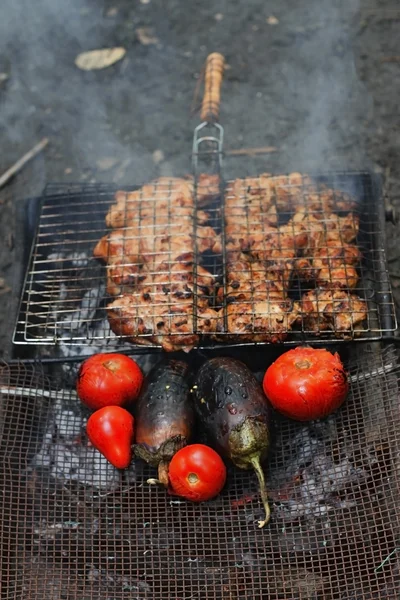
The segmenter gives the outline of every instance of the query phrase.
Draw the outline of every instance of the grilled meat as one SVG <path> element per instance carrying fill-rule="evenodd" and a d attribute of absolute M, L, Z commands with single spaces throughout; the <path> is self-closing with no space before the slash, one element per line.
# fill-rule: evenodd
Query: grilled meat
<path fill-rule="evenodd" d="M 165 351 L 188 349 L 199 343 L 199 333 L 215 332 L 218 324 L 219 314 L 209 306 L 211 290 L 214 284 L 214 277 L 205 269 L 200 266 L 197 267 L 197 288 L 195 289 L 193 270 L 193 264 L 179 264 L 170 265 L 166 263 L 161 265 L 157 273 L 149 274 L 143 282 L 137 286 L 132 293 L 125 293 L 108 305 L 108 313 L 111 329 L 118 335 L 122 335 L 139 344 L 160 344 Z M 193 329 L 193 310 L 197 310 L 197 332 Z"/>
<path fill-rule="evenodd" d="M 361 331 L 360 325 L 367 317 L 367 306 L 365 301 L 357 295 L 341 290 L 329 290 L 318 288 L 306 293 L 299 302 L 294 304 L 294 308 L 297 313 L 297 319 L 301 315 L 303 326 L 306 330 L 317 333 L 324 330 L 332 330 L 338 333 Z"/>
<path fill-rule="evenodd" d="M 199 265 L 193 265 L 195 257 L 212 248 L 216 240 L 216 231 L 205 224 L 209 217 L 204 210 L 195 210 L 194 187 L 193 179 L 160 178 L 133 192 L 117 192 L 115 196 L 116 201 L 106 216 L 106 224 L 113 229 L 98 242 L 94 250 L 94 256 L 106 262 L 108 294 L 119 297 L 108 306 L 108 315 L 112 330 L 118 335 L 122 335 L 137 343 L 160 344 L 167 351 L 190 348 L 199 341 L 199 331 L 213 331 L 217 328 L 218 314 L 209 306 L 214 284 L 213 275 Z M 200 176 L 196 190 L 198 203 L 207 204 L 219 191 L 219 179 L 215 176 Z M 197 328 L 193 319 L 197 313 Z"/>
<path fill-rule="evenodd" d="M 264 301 L 253 301 L 232 303 L 227 306 L 226 312 L 227 330 L 223 329 L 223 320 L 219 322 L 219 332 L 215 335 L 216 339 L 225 342 L 268 342 L 275 343 L 283 341 L 287 336 L 291 328 L 297 317 L 293 310 L 292 303 L 290 300 L 278 297 L 272 299 L 267 297 Z"/>
<path fill-rule="evenodd" d="M 166 352 L 182 350 L 188 351 L 199 343 L 200 335 L 216 331 L 220 316 L 213 308 L 197 306 L 196 311 L 196 329 L 193 317 L 193 298 L 178 301 L 168 300 L 168 294 L 164 300 L 161 295 L 154 299 L 151 295 L 143 294 L 136 305 L 129 294 L 125 294 L 107 306 L 108 316 L 111 328 L 117 335 L 122 335 L 134 343 L 145 345 L 160 345 Z M 154 304 L 154 300 L 160 300 L 160 304 Z"/>
<path fill-rule="evenodd" d="M 317 185 L 310 177 L 296 173 L 292 173 L 286 176 L 271 176 L 267 174 L 262 174 L 256 178 L 237 179 L 227 188 L 225 196 L 225 215 L 230 224 L 236 223 L 251 227 L 258 226 L 278 225 L 278 213 L 293 212 L 303 209 L 311 213 L 320 214 L 322 219 L 325 213 L 335 211 L 353 211 L 356 205 L 353 199 L 346 193 L 328 188 L 322 185 Z"/>
<path fill-rule="evenodd" d="M 283 299 L 286 295 L 287 285 L 284 276 L 281 272 L 274 273 L 272 270 L 268 271 L 264 263 L 252 260 L 247 256 L 243 254 L 228 256 L 226 272 L 226 291 L 221 287 L 218 291 L 217 297 L 222 303 L 225 298 L 227 303 L 256 300 L 262 300 L 266 298 L 276 298 Z"/>
<path fill-rule="evenodd" d="M 99 241 L 94 250 L 94 256 L 106 262 L 108 274 L 116 285 L 132 286 L 140 283 L 147 274 L 157 272 L 159 265 L 167 261 L 171 263 L 185 263 L 193 261 L 195 254 L 193 239 L 193 223 L 172 223 L 161 227 L 143 222 L 140 227 L 130 227 L 114 230 L 105 236 Z M 201 253 L 212 248 L 215 242 L 216 234 L 214 228 L 203 226 L 196 229 L 197 251 Z"/>
<path fill-rule="evenodd" d="M 294 267 L 300 277 L 309 281 L 315 281 L 319 286 L 329 288 L 355 288 L 358 281 L 358 274 L 356 268 L 360 261 L 361 254 L 358 248 L 352 243 L 358 234 L 359 220 L 357 216 L 352 213 L 341 217 L 334 213 L 327 214 L 323 220 L 302 211 L 295 214 L 288 226 L 292 226 L 296 230 L 297 241 L 301 256 L 294 263 Z M 308 242 L 304 245 L 299 242 L 300 230 L 306 237 Z"/>
<path fill-rule="evenodd" d="M 157 219 L 158 224 L 170 225 L 173 218 L 174 222 L 186 217 L 194 218 L 194 183 L 192 177 L 182 178 L 173 178 L 161 177 L 135 191 L 130 192 L 122 191 L 116 192 L 115 197 L 116 204 L 112 205 L 106 217 L 106 226 L 113 228 L 117 228 L 136 225 L 140 225 L 144 219 Z M 197 190 L 197 206 L 205 206 L 219 194 L 219 176 L 209 175 L 199 175 Z M 202 224 L 208 220 L 208 214 L 199 209 L 196 213 L 197 223 Z"/>
<path fill-rule="evenodd" d="M 315 249 L 312 256 L 305 256 L 296 260 L 295 265 L 302 278 L 311 281 L 316 281 L 319 287 L 340 288 L 347 288 L 351 289 L 356 287 L 358 280 L 358 274 L 356 268 L 361 258 L 361 251 L 353 244 L 340 243 L 340 240 L 329 240 L 324 246 Z"/>
<path fill-rule="evenodd" d="M 358 280 L 357 266 L 361 257 L 358 248 L 353 244 L 358 232 L 358 217 L 352 212 L 356 206 L 355 201 L 347 194 L 318 185 L 308 177 L 294 172 L 288 176 L 271 177 L 266 173 L 257 178 L 238 179 L 227 189 L 225 197 L 225 241 L 228 258 L 225 289 L 218 292 L 218 299 L 225 295 L 228 305 L 226 319 L 229 334 L 243 333 L 240 339 L 247 340 L 254 334 L 254 341 L 269 339 L 281 340 L 299 318 L 303 303 L 296 303 L 293 310 L 287 296 L 294 269 L 304 280 L 315 282 L 320 288 L 325 288 L 329 298 L 334 295 L 336 289 L 355 288 Z M 336 321 L 339 327 L 344 326 L 345 316 L 329 319 L 329 310 L 321 328 L 331 328 Z M 309 304 L 304 301 L 308 322 L 315 327 Z M 213 250 L 222 252 L 221 239 L 217 239 Z M 357 319 L 363 311 L 355 306 Z M 348 303 L 355 304 L 355 295 Z M 344 301 L 349 297 L 345 295 L 340 299 Z M 286 211 L 288 220 L 283 219 Z"/>
<path fill-rule="evenodd" d="M 137 343 L 161 345 L 167 351 L 190 348 L 198 344 L 201 333 L 210 333 L 222 341 L 282 341 L 294 325 L 302 320 L 312 331 L 330 330 L 348 331 L 365 319 L 366 309 L 363 299 L 345 290 L 356 288 L 358 280 L 357 266 L 362 255 L 355 244 L 359 223 L 354 211 L 356 204 L 349 195 L 326 187 L 298 173 L 285 176 L 263 174 L 256 178 L 237 179 L 226 188 L 224 209 L 225 229 L 223 237 L 208 225 L 207 205 L 220 194 L 218 176 L 199 175 L 195 189 L 193 178 L 159 178 L 133 192 L 117 192 L 115 200 L 106 217 L 106 224 L 113 229 L 97 243 L 93 254 L 107 264 L 107 292 L 118 297 L 107 307 L 112 331 Z M 216 310 L 213 306 L 215 281 L 211 273 L 193 262 L 203 253 L 210 251 L 226 256 L 224 285 L 218 289 Z M 294 273 L 318 286 L 294 303 L 287 297 Z"/>
<path fill-rule="evenodd" d="M 296 319 L 291 302 L 286 296 L 288 285 L 285 279 L 285 272 L 280 269 L 274 271 L 266 266 L 269 263 L 256 261 L 247 255 L 235 253 L 229 256 L 226 268 L 226 293 L 221 287 L 218 292 L 218 298 L 227 302 L 226 315 L 227 330 L 223 330 L 224 322 L 221 318 L 219 325 L 219 334 L 215 336 L 222 341 L 234 341 L 277 342 L 285 339 L 293 323 Z"/>

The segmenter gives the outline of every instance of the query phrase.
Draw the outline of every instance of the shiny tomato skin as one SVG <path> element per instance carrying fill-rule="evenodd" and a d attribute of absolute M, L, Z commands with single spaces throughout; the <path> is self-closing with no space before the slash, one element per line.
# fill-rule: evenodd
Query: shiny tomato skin
<path fill-rule="evenodd" d="M 209 500 L 217 496 L 225 485 L 226 477 L 226 467 L 221 457 L 211 448 L 202 444 L 192 444 L 186 446 L 177 452 L 173 457 L 169 466 L 169 479 L 172 492 L 193 502 L 200 502 Z"/>
<path fill-rule="evenodd" d="M 303 421 L 319 419 L 327 416 L 339 408 L 346 398 L 349 388 L 347 376 L 338 353 L 333 354 L 325 349 L 316 349 L 309 347 L 298 347 L 281 355 L 267 370 L 264 376 L 263 383 L 264 392 L 274 408 L 286 416 L 296 420 Z"/>
<path fill-rule="evenodd" d="M 95 411 L 89 418 L 87 423 L 86 430 L 89 439 L 93 446 L 114 466 L 119 469 L 124 469 L 128 467 L 132 459 L 132 446 L 134 435 L 134 417 L 125 409 L 118 406 L 108 406 Z"/>
<path fill-rule="evenodd" d="M 144 377 L 140 368 L 134 360 L 125 355 L 117 353 L 99 353 L 90 357 L 82 363 L 79 370 L 76 385 L 77 394 L 83 404 L 94 410 L 110 405 L 121 406 L 126 406 L 136 400 L 140 392 Z"/>

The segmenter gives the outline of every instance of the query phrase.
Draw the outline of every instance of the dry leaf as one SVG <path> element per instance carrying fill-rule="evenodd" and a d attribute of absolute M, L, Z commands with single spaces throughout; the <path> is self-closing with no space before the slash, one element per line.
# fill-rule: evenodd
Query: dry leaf
<path fill-rule="evenodd" d="M 136 29 L 136 33 L 141 44 L 146 45 L 156 44 L 160 41 L 159 40 L 154 34 L 154 29 L 150 27 L 142 27 L 144 28 L 140 28 Z"/>
<path fill-rule="evenodd" d="M 125 56 L 126 52 L 125 48 L 119 47 L 113 48 L 101 49 L 84 52 L 78 55 L 75 60 L 76 66 L 81 69 L 87 71 L 107 68 L 108 67 L 120 60 Z"/>
<path fill-rule="evenodd" d="M 152 154 L 153 162 L 157 165 L 164 161 L 165 156 L 164 155 L 163 151 L 159 149 L 156 149 Z"/>
<path fill-rule="evenodd" d="M 101 171 L 105 171 L 109 170 L 115 166 L 118 162 L 118 158 L 112 157 L 105 157 L 97 160 L 96 163 L 97 168 Z"/>

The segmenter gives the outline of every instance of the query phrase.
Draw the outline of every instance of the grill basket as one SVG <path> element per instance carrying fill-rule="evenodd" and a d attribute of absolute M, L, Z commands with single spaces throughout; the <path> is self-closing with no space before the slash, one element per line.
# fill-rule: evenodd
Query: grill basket
<path fill-rule="evenodd" d="M 78 401 L 66 374 L 49 377 L 45 365 L 4 364 L 1 369 L 0 487 L 3 500 L 0 513 L 2 597 L 7 600 L 64 598 L 101 599 L 202 600 L 228 598 L 239 600 L 260 598 L 279 599 L 367 600 L 400 597 L 400 524 L 398 507 L 400 499 L 400 440 L 399 371 L 397 352 L 390 346 L 381 352 L 369 344 L 357 346 L 349 363 L 351 392 L 344 406 L 327 420 L 302 425 L 277 417 L 274 448 L 266 468 L 272 511 L 272 522 L 261 531 L 256 522 L 263 513 L 254 473 L 229 470 L 227 487 L 216 500 L 197 505 L 173 497 L 145 482 L 154 472 L 137 462 L 121 476 L 88 444 L 83 430 L 87 414 Z"/>

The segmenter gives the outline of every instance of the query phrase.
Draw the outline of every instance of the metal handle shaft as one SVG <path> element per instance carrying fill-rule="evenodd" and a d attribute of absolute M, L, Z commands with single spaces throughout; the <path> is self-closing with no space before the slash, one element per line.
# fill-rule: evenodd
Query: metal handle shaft
<path fill-rule="evenodd" d="M 225 59 L 223 55 L 219 53 L 211 53 L 207 59 L 205 69 L 205 88 L 201 112 L 201 120 L 209 122 L 218 122 L 221 96 L 221 88 L 224 70 Z"/>

